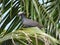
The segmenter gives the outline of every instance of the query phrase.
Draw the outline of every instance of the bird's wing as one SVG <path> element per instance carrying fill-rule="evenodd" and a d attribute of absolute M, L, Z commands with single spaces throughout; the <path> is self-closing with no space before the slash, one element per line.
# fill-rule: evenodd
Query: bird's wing
<path fill-rule="evenodd" d="M 30 19 L 25 19 L 23 22 L 24 25 L 33 26 L 37 26 L 38 24 L 39 23 Z"/>
<path fill-rule="evenodd" d="M 35 26 L 39 28 L 42 28 L 44 26 L 42 25 L 37 22 L 30 19 L 24 19 L 23 24 L 24 25 L 27 27 L 35 27 Z"/>

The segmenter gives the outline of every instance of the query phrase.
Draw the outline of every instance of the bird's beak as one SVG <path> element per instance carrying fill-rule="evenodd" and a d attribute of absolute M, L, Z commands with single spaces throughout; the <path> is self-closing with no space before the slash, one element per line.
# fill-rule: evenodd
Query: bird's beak
<path fill-rule="evenodd" d="M 21 16 L 17 15 L 15 16 L 18 17 L 20 20 L 21 18 Z"/>
<path fill-rule="evenodd" d="M 16 17 L 20 17 L 19 13 L 17 16 L 16 14 Z"/>

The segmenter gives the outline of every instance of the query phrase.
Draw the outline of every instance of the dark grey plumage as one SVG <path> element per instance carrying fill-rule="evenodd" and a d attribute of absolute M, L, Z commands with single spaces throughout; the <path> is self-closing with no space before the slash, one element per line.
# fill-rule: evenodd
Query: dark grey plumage
<path fill-rule="evenodd" d="M 23 24 L 25 27 L 37 27 L 41 29 L 43 26 L 41 25 L 37 22 L 30 19 L 28 19 L 26 18 L 24 13 L 22 12 L 20 12 L 19 11 L 18 16 L 21 16 Z"/>

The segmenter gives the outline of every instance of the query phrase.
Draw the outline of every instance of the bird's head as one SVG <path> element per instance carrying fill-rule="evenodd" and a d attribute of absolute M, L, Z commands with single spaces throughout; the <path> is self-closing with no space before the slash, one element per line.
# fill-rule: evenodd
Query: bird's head
<path fill-rule="evenodd" d="M 25 15 L 25 13 L 23 12 L 19 12 L 18 14 L 18 18 L 19 17 L 23 18 L 21 19 L 26 18 Z"/>
<path fill-rule="evenodd" d="M 18 15 L 19 16 L 25 15 L 25 13 L 23 12 L 19 12 Z"/>

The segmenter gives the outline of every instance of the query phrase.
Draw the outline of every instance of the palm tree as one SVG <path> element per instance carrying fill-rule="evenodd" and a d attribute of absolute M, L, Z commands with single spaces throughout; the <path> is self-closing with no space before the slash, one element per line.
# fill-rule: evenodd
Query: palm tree
<path fill-rule="evenodd" d="M 59 43 L 60 37 L 59 39 L 60 35 L 59 36 L 60 32 L 59 34 L 60 30 L 59 32 L 60 29 L 60 22 L 59 24 L 60 20 L 59 22 L 60 18 L 60 0 L 46 0 L 48 1 L 41 0 L 41 2 L 38 1 L 40 0 L 0 0 L 0 19 L 1 17 L 0 24 L 0 44 L 3 45 L 29 45 L 27 44 L 34 45 L 58 45 Z M 44 25 L 45 28 L 41 29 L 37 28 L 38 27 L 27 28 L 23 28 L 23 30 L 21 30 L 22 24 L 21 18 L 20 20 L 18 16 L 17 18 L 18 12 L 21 12 L 22 11 L 26 13 L 26 17 L 36 21 L 43 25 Z"/>

